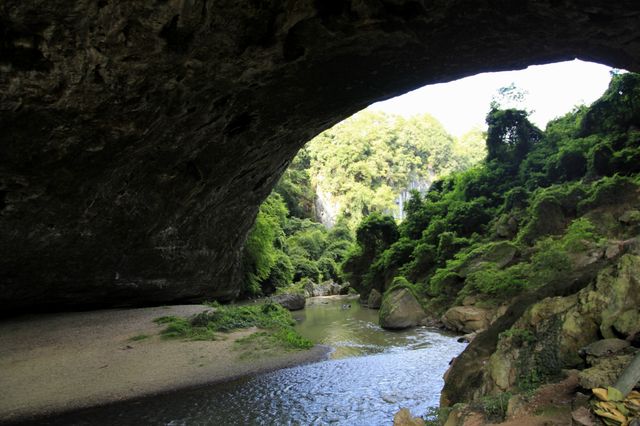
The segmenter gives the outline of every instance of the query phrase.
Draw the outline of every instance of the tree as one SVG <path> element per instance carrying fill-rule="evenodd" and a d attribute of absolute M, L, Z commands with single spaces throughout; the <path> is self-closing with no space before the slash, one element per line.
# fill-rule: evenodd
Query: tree
<path fill-rule="evenodd" d="M 399 238 L 398 228 L 393 217 L 374 213 L 363 220 L 357 230 L 356 235 L 357 247 L 352 251 L 343 264 L 343 270 L 346 274 L 352 286 L 364 296 L 368 294 L 371 289 L 371 283 L 369 270 L 377 258 Z"/>
<path fill-rule="evenodd" d="M 538 142 L 542 137 L 542 133 L 539 129 L 529 122 L 527 118 L 528 114 L 526 111 L 513 109 L 502 110 L 492 108 L 487 116 L 486 121 L 488 125 L 487 138 L 487 159 L 491 160 L 495 159 L 505 164 L 514 166 L 514 171 L 530 150 L 534 144 Z"/>

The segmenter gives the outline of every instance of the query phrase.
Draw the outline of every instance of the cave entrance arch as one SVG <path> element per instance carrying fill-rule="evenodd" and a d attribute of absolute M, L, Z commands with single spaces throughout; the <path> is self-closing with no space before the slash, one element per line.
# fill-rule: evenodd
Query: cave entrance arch
<path fill-rule="evenodd" d="M 427 84 L 448 81 L 485 71 L 495 71 L 578 58 L 634 71 L 640 70 L 640 4 L 630 0 L 609 3 L 577 0 L 479 1 L 360 0 L 240 2 L 225 7 L 201 0 L 162 2 L 151 6 L 146 2 L 70 2 L 61 0 L 44 3 L 33 1 L 8 2 L 0 10 L 0 201 L 0 309 L 5 313 L 25 310 L 148 304 L 234 297 L 239 288 L 241 248 L 259 206 L 299 148 L 314 135 L 369 104 Z"/>

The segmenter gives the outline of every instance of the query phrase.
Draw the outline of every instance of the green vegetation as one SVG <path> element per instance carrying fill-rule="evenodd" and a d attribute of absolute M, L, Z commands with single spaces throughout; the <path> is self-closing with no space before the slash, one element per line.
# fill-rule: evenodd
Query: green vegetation
<path fill-rule="evenodd" d="M 486 396 L 482 398 L 482 408 L 484 412 L 487 416 L 487 419 L 491 421 L 501 421 L 505 420 L 507 410 L 508 406 L 508 402 L 512 395 L 511 393 L 507 392 L 502 392 L 496 395 Z"/>
<path fill-rule="evenodd" d="M 453 408 L 451 407 L 429 407 L 425 415 L 425 426 L 440 426 L 444 425 L 450 414 Z"/>
<path fill-rule="evenodd" d="M 309 279 L 316 283 L 326 280 L 332 280 L 339 283 L 343 281 L 340 264 L 351 248 L 353 237 L 352 233 L 343 221 L 339 221 L 330 231 L 322 225 L 309 219 L 292 216 L 287 207 L 282 196 L 277 192 L 273 192 L 261 206 L 259 212 L 244 249 L 243 268 L 245 275 L 244 295 L 251 296 L 269 294 L 292 287 L 299 287 L 302 280 Z"/>
<path fill-rule="evenodd" d="M 243 261 L 245 296 L 254 296 L 276 292 L 301 290 L 304 281 L 317 283 L 328 280 L 341 283 L 348 279 L 358 279 L 360 269 L 371 266 L 364 263 L 342 267 L 344 259 L 354 251 L 354 230 L 364 215 L 373 214 L 362 227 L 371 229 L 357 229 L 358 238 L 369 238 L 368 232 L 392 232 L 378 241 L 362 241 L 367 246 L 366 259 L 372 260 L 387 248 L 384 244 L 395 242 L 395 219 L 384 214 L 399 214 L 398 195 L 413 185 L 423 189 L 437 177 L 479 162 L 485 156 L 484 135 L 477 129 L 457 140 L 448 135 L 437 121 L 428 115 L 409 119 L 381 113 L 364 111 L 319 135 L 300 151 L 260 209 L 245 246 Z M 394 251 L 374 265 L 378 271 L 388 271 L 404 263 L 414 247 L 412 242 L 405 239 L 394 245 Z M 339 206 L 339 215 L 332 218 L 333 225 L 330 230 L 316 221 L 315 201 L 317 192 L 327 196 Z M 388 272 L 382 277 L 371 275 L 363 284 L 371 287 L 373 281 L 393 279 Z M 414 208 L 416 193 L 403 208 L 408 211 Z M 454 240 L 444 249 L 453 250 L 460 241 Z M 474 209 L 457 212 L 460 216 L 474 214 Z M 383 229 L 385 220 L 392 229 Z"/>
<path fill-rule="evenodd" d="M 500 109 L 498 103 L 493 103 L 487 118 L 487 157 L 482 163 L 435 181 L 427 194 L 414 193 L 406 206 L 407 217 L 398 226 L 391 217 L 376 213 L 364 218 L 357 229 L 356 245 L 345 261 L 343 268 L 353 286 L 365 295 L 374 288 L 384 293 L 399 276 L 411 282 L 425 305 L 439 312 L 461 301 L 465 296 L 474 295 L 481 303 L 490 305 L 551 283 L 566 282 L 589 258 L 590 254 L 602 249 L 607 240 L 630 238 L 635 228 L 623 226 L 603 210 L 627 203 L 632 207 L 638 198 L 640 163 L 640 76 L 629 73 L 614 76 L 607 93 L 590 107 L 581 107 L 549 123 L 544 132 L 529 123 L 525 110 Z"/>
<path fill-rule="evenodd" d="M 499 334 L 501 339 L 507 338 L 511 338 L 518 347 L 525 343 L 532 343 L 537 340 L 536 336 L 528 330 L 516 328 L 511 328 Z"/>
<path fill-rule="evenodd" d="M 436 119 L 428 115 L 417 116 L 406 119 L 400 116 L 366 110 L 355 115 L 322 133 L 308 143 L 301 155 L 307 158 L 312 181 L 318 192 L 329 193 L 352 228 L 365 216 L 375 212 L 397 215 L 399 211 L 396 199 L 400 193 L 414 185 L 426 187 L 435 179 L 454 171 L 461 170 L 482 160 L 485 156 L 484 136 L 480 130 L 471 131 L 459 140 L 454 140 Z"/>
<path fill-rule="evenodd" d="M 196 315 L 188 319 L 172 316 L 159 317 L 154 321 L 159 324 L 165 324 L 166 328 L 162 332 L 162 336 L 166 338 L 181 338 L 191 340 L 215 340 L 218 332 L 228 332 L 238 329 L 254 327 L 266 330 L 253 339 L 261 337 L 286 349 L 307 349 L 313 346 L 311 342 L 297 334 L 293 328 L 294 322 L 290 312 L 278 304 L 268 303 L 253 305 L 241 306 L 224 306 L 217 304 L 213 304 L 213 309 Z"/>

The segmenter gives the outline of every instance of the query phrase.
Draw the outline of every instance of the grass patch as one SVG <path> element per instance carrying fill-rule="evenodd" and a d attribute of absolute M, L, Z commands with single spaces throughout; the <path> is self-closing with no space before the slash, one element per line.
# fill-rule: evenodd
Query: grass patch
<path fill-rule="evenodd" d="M 496 395 L 487 396 L 483 397 L 481 402 L 483 410 L 487 416 L 489 420 L 498 421 L 502 421 L 505 419 L 508 405 L 508 402 L 512 395 L 510 392 L 503 392 Z"/>
<path fill-rule="evenodd" d="M 207 326 L 197 326 L 192 323 L 192 319 L 170 316 L 164 316 L 153 321 L 157 323 L 166 325 L 165 329 L 161 331 L 162 337 L 167 339 L 176 338 L 184 338 L 190 340 L 195 340 L 199 341 L 208 340 L 216 340 L 216 331 L 214 328 Z"/>
<path fill-rule="evenodd" d="M 238 342 L 252 343 L 255 347 L 262 343 L 265 347 L 276 346 L 285 349 L 307 349 L 313 346 L 313 343 L 299 335 L 293 328 L 294 322 L 290 312 L 278 304 L 268 302 L 262 304 L 243 306 L 223 306 L 215 304 L 213 311 L 202 312 L 188 319 L 170 316 L 157 318 L 155 322 L 159 324 L 164 324 L 168 326 L 160 333 L 166 338 L 183 338 L 191 340 L 215 340 L 217 332 L 225 332 L 252 327 L 263 329 L 264 331 L 240 340 Z M 252 340 L 244 341 L 255 335 Z"/>
<path fill-rule="evenodd" d="M 261 331 L 239 339 L 235 343 L 235 349 L 242 352 L 240 359 L 255 359 L 277 353 L 283 350 L 287 351 L 291 350 L 308 349 L 312 347 L 313 343 L 301 336 L 291 328 L 275 330 Z"/>

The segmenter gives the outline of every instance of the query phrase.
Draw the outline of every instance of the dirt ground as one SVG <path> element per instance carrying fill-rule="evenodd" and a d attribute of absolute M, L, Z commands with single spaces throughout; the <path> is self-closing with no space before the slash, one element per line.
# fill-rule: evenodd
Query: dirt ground
<path fill-rule="evenodd" d="M 87 407 L 182 388 L 229 380 L 240 377 L 326 358 L 327 348 L 317 347 L 307 351 L 279 353 L 266 357 L 242 357 L 233 347 L 235 340 L 251 334 L 255 328 L 221 335 L 222 339 L 213 341 L 193 341 L 165 340 L 158 336 L 163 327 L 154 323 L 154 319 L 165 315 L 188 316 L 210 308 L 202 305 L 181 305 L 162 307 L 35 315 L 0 321 L 0 422 Z"/>

